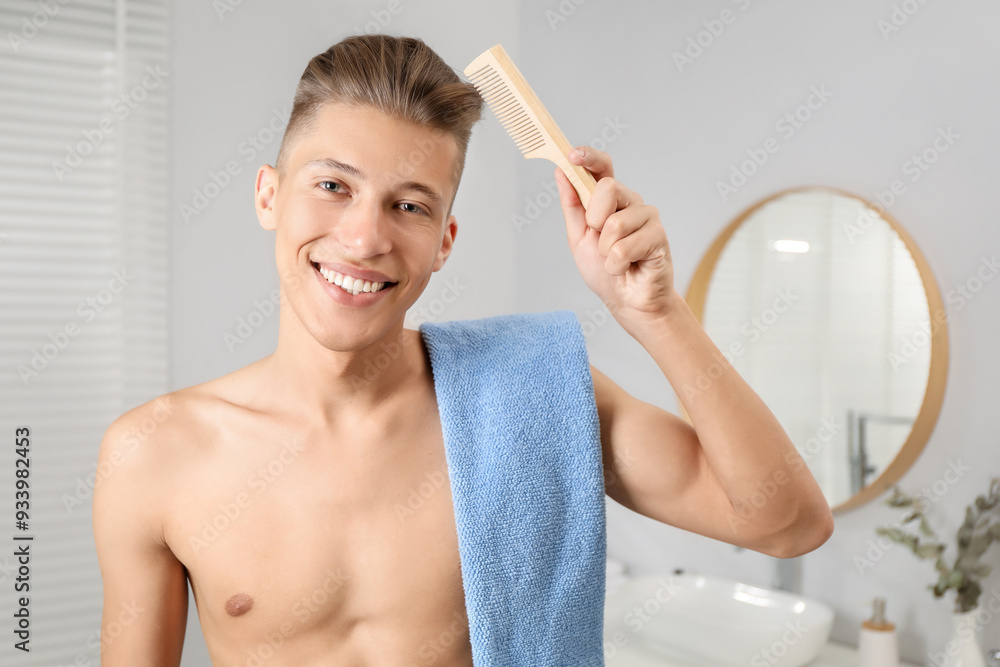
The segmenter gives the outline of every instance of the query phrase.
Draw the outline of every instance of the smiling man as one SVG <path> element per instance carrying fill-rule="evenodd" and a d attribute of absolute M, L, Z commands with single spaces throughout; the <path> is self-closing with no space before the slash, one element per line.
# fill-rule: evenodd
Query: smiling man
<path fill-rule="evenodd" d="M 172 416 L 138 447 L 125 447 L 126 435 L 158 406 L 154 400 L 121 416 L 106 430 L 98 460 L 113 471 L 94 490 L 94 529 L 104 582 L 104 667 L 178 666 L 186 621 L 189 580 L 212 662 L 217 665 L 405 667 L 429 664 L 470 667 L 472 661 L 452 498 L 446 482 L 403 522 L 395 509 L 410 491 L 448 471 L 428 351 L 418 331 L 403 328 L 404 316 L 451 253 L 459 227 L 452 208 L 472 127 L 482 114 L 479 95 L 420 40 L 373 35 L 346 39 L 312 60 L 303 75 L 275 167 L 264 165 L 257 174 L 255 202 L 260 224 L 273 232 L 282 293 L 278 344 L 273 354 L 223 377 L 168 394 Z M 823 495 L 775 418 L 715 348 L 674 288 L 668 244 L 656 209 L 615 180 L 608 155 L 584 146 L 570 158 L 600 180 L 586 212 L 565 177 L 557 171 L 570 248 L 586 283 L 602 298 L 615 318 L 648 352 L 680 395 L 694 425 L 632 397 L 591 366 L 608 495 L 628 508 L 668 524 L 779 557 L 799 556 L 826 541 L 833 523 Z M 142 610 L 112 637 L 107 631 L 124 604 Z M 749 513 L 739 509 L 766 484 L 769 502 Z M 695 394 L 683 392 L 710 366 L 714 382 Z M 387 353 L 393 360 L 373 376 L 365 370 Z"/>

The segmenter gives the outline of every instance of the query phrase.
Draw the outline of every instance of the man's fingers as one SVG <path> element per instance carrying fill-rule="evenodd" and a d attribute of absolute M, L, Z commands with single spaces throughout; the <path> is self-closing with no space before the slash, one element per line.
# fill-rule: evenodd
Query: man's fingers
<path fill-rule="evenodd" d="M 577 192 L 561 169 L 557 167 L 554 171 L 557 185 L 560 195 L 560 202 L 566 222 L 567 238 L 571 248 L 575 248 L 587 230 L 583 207 Z"/>
<path fill-rule="evenodd" d="M 589 146 L 579 146 L 569 152 L 568 158 L 572 164 L 583 167 L 590 171 L 596 180 L 614 175 L 612 161 L 610 156 L 607 152 L 600 151 Z"/>
<path fill-rule="evenodd" d="M 612 275 L 624 275 L 633 263 L 663 257 L 662 228 L 658 229 L 652 225 L 644 225 L 627 236 L 618 240 L 610 247 L 605 259 L 605 269 Z"/>
<path fill-rule="evenodd" d="M 604 223 L 598 243 L 598 250 L 602 255 L 607 256 L 612 246 L 621 240 L 637 231 L 649 222 L 650 214 L 649 207 L 643 206 L 639 207 L 629 207 L 612 214 Z"/>
<path fill-rule="evenodd" d="M 601 232 L 607 219 L 616 212 L 631 206 L 643 206 L 642 198 L 611 177 L 599 180 L 590 200 L 589 207 L 586 212 L 586 221 L 589 227 Z"/>

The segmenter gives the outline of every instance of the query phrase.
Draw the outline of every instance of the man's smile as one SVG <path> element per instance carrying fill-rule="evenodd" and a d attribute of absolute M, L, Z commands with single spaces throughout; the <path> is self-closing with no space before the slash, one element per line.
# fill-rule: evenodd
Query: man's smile
<path fill-rule="evenodd" d="M 381 293 L 393 288 L 397 283 L 389 280 L 389 276 L 380 273 L 339 264 L 323 264 L 313 261 L 312 266 L 327 284 L 339 287 L 340 292 L 353 296 L 365 293 Z"/>

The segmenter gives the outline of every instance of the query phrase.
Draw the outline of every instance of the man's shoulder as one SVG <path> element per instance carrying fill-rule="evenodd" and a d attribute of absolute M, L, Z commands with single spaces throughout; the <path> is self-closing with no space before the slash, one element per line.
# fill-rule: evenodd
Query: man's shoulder
<path fill-rule="evenodd" d="M 216 379 L 165 393 L 130 409 L 113 420 L 106 430 L 101 443 L 99 459 L 117 466 L 127 458 L 139 463 L 145 462 L 152 466 L 161 465 L 173 456 L 185 454 L 181 450 L 193 446 L 213 428 L 212 414 L 218 414 L 218 407 L 226 402 L 223 389 L 227 375 Z"/>
<path fill-rule="evenodd" d="M 161 448 L 184 429 L 192 419 L 192 406 L 196 401 L 189 390 L 184 389 L 164 394 L 130 409 L 113 420 L 106 430 L 101 442 L 99 461 L 105 464 L 109 462 L 117 467 L 129 459 L 136 460 L 154 448 Z"/>
<path fill-rule="evenodd" d="M 100 444 L 95 474 L 94 499 L 94 525 L 114 523 L 120 519 L 125 508 L 137 508 L 132 514 L 141 514 L 160 545 L 166 545 L 163 526 L 170 498 L 183 488 L 193 468 L 203 464 L 206 448 L 210 448 L 220 429 L 225 428 L 222 417 L 233 407 L 227 403 L 225 388 L 233 379 L 221 382 L 227 376 L 165 393 L 129 409 L 112 421 L 106 430 Z"/>

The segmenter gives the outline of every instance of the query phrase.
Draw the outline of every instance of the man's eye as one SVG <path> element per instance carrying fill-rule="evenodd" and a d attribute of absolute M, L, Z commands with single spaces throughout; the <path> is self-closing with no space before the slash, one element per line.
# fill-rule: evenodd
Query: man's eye
<path fill-rule="evenodd" d="M 424 214 L 425 212 L 422 208 L 412 203 L 404 202 L 399 205 L 405 208 L 403 209 L 409 213 Z"/>
<path fill-rule="evenodd" d="M 342 185 L 336 182 L 326 181 L 319 184 L 321 188 L 330 192 L 340 192 L 343 190 Z M 339 189 L 333 189 L 325 187 L 329 185 Z"/>

